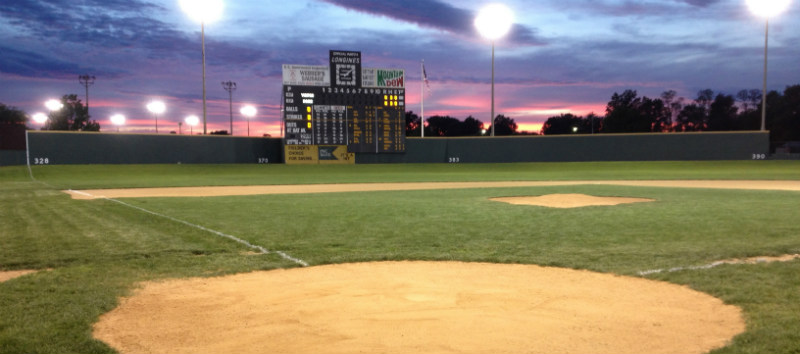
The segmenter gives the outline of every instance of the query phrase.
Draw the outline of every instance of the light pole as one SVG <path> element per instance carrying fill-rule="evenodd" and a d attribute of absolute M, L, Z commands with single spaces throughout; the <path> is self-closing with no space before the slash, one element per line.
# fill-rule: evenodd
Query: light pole
<path fill-rule="evenodd" d="M 776 16 L 785 11 L 788 7 L 790 3 L 790 0 L 746 0 L 747 5 L 752 13 L 757 16 L 765 18 L 764 72 L 763 79 L 762 104 L 761 131 L 766 131 L 766 107 L 767 85 L 767 65 L 769 22 L 769 18 Z"/>
<path fill-rule="evenodd" d="M 155 129 L 157 135 L 158 133 L 158 114 L 164 113 L 166 109 L 166 107 L 164 103 L 160 101 L 152 101 L 146 105 L 147 109 L 152 113 L 153 113 L 155 120 Z"/>
<path fill-rule="evenodd" d="M 222 85 L 225 90 L 229 93 L 229 101 L 230 123 L 230 134 L 232 137 L 233 133 L 233 126 L 232 105 L 232 92 L 236 90 L 236 83 L 231 81 L 226 81 L 228 82 L 222 82 Z"/>
<path fill-rule="evenodd" d="M 249 123 L 251 119 L 255 116 L 257 112 L 256 108 L 250 105 L 246 105 L 240 109 L 240 113 L 246 117 L 248 130 L 247 136 L 249 137 L 250 135 Z"/>
<path fill-rule="evenodd" d="M 474 24 L 482 36 L 487 39 L 491 40 L 492 44 L 492 67 L 491 90 L 491 136 L 495 136 L 495 89 L 494 85 L 495 73 L 495 41 L 506 35 L 511 28 L 514 18 L 512 11 L 504 5 L 500 4 L 490 4 L 483 8 L 475 19 Z"/>
<path fill-rule="evenodd" d="M 190 135 L 193 135 L 193 127 L 198 124 L 199 120 L 199 118 L 195 115 L 190 115 L 185 118 L 185 122 L 190 126 Z"/>
<path fill-rule="evenodd" d="M 180 5 L 183 10 L 190 17 L 201 24 L 201 37 L 202 59 L 202 78 L 203 112 L 203 135 L 207 134 L 207 120 L 206 97 L 206 83 L 205 64 L 206 60 L 205 55 L 205 50 L 204 27 L 206 23 L 210 23 L 217 20 L 221 15 L 224 6 L 222 0 L 180 0 Z"/>
<path fill-rule="evenodd" d="M 117 126 L 117 132 L 119 132 L 119 128 L 120 126 L 125 124 L 126 118 L 124 115 L 120 114 L 115 114 L 110 117 L 110 122 L 116 126 Z"/>
<path fill-rule="evenodd" d="M 86 103 L 87 115 L 89 115 L 89 89 L 88 91 L 89 86 L 93 85 L 95 81 L 95 76 L 85 75 L 79 75 L 79 83 L 85 87 L 86 97 Z"/>

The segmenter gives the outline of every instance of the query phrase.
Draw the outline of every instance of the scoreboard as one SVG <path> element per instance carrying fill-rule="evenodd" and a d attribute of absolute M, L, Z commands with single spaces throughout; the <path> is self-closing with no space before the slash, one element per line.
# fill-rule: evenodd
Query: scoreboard
<path fill-rule="evenodd" d="M 285 133 L 286 145 L 347 145 L 348 151 L 355 153 L 398 153 L 405 152 L 405 118 L 404 89 L 351 89 L 341 93 L 339 89 L 318 87 L 284 86 L 285 110 Z"/>
<path fill-rule="evenodd" d="M 362 68 L 360 52 L 331 51 L 331 66 L 283 65 L 283 88 L 285 136 L 285 145 L 317 145 L 346 146 L 347 153 L 404 153 L 406 149 L 405 124 L 405 102 L 404 71 L 397 69 L 382 69 Z"/>

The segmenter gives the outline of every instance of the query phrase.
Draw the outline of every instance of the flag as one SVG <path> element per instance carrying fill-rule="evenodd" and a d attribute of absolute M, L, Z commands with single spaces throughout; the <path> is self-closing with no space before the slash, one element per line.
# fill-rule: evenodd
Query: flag
<path fill-rule="evenodd" d="M 430 87 L 428 77 L 425 69 L 424 62 L 423 60 L 422 67 L 423 79 L 426 86 L 430 91 Z"/>

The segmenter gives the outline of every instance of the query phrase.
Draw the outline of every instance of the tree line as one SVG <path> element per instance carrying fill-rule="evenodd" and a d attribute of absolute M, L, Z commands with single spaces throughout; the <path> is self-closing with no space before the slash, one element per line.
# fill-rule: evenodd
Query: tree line
<path fill-rule="evenodd" d="M 544 135 L 610 133 L 644 133 L 761 130 L 761 89 L 740 90 L 735 96 L 707 89 L 698 92 L 696 98 L 688 100 L 672 90 L 665 91 L 657 98 L 641 96 L 634 90 L 626 90 L 621 93 L 615 92 L 608 102 L 603 116 L 592 113 L 582 117 L 569 113 L 548 117 L 540 133 Z M 772 91 L 767 94 L 767 108 L 766 129 L 770 131 L 771 142 L 800 141 L 800 85 L 787 86 L 784 92 Z M 425 129 L 425 136 L 442 137 L 487 135 L 492 127 L 471 116 L 463 120 L 448 116 L 433 116 L 425 120 L 427 124 L 423 127 L 421 118 L 410 110 L 406 115 L 406 136 L 420 136 L 420 129 Z M 496 118 L 495 135 L 537 134 L 518 131 L 518 126 L 513 119 L 499 114 Z"/>
<path fill-rule="evenodd" d="M 761 90 L 741 90 L 734 96 L 706 89 L 698 92 L 696 98 L 690 101 L 682 97 L 677 97 L 676 92 L 671 90 L 662 93 L 659 98 L 650 98 L 646 96 L 639 96 L 635 90 L 626 90 L 622 93 L 614 93 L 607 105 L 605 115 L 601 117 L 592 113 L 584 117 L 571 114 L 564 114 L 548 118 L 542 128 L 542 133 L 546 135 L 567 134 L 614 133 L 672 132 L 760 130 L 762 102 Z M 772 91 L 767 94 L 766 129 L 770 131 L 771 142 L 800 141 L 800 85 L 786 87 L 783 93 Z"/>
<path fill-rule="evenodd" d="M 436 115 L 426 119 L 427 125 L 424 126 L 426 137 L 445 137 L 468 136 L 478 136 L 487 135 L 491 130 L 491 125 L 485 126 L 483 122 L 471 116 L 469 116 L 462 121 L 456 118 L 449 116 L 442 116 Z M 496 117 L 495 122 L 495 136 L 518 135 L 523 133 L 518 131 L 518 124 L 512 119 L 501 114 Z M 408 111 L 405 116 L 406 120 L 406 136 L 420 136 L 423 127 L 420 117 L 412 111 Z"/>

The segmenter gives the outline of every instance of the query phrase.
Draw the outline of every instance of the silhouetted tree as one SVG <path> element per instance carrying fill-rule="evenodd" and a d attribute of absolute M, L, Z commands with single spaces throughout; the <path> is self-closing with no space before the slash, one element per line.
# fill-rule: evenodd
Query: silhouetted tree
<path fill-rule="evenodd" d="M 729 95 L 725 95 L 720 93 L 715 98 L 710 107 L 708 119 L 708 130 L 713 131 L 724 131 L 735 130 L 738 125 L 738 109 L 735 104 L 736 102 L 733 96 Z"/>
<path fill-rule="evenodd" d="M 661 99 L 651 99 L 647 97 L 643 97 L 639 106 L 640 119 L 642 123 L 641 129 L 650 129 L 643 131 L 662 132 L 671 130 L 672 123 L 671 114 Z"/>
<path fill-rule="evenodd" d="M 585 131 L 591 134 L 597 133 L 601 131 L 602 127 L 603 117 L 600 117 L 593 112 L 588 114 L 586 118 L 583 121 L 583 127 L 580 131 Z"/>
<path fill-rule="evenodd" d="M 495 122 L 496 126 L 494 131 L 496 136 L 501 136 L 512 135 L 516 133 L 518 126 L 514 119 L 507 117 L 503 115 L 497 115 Z M 490 126 L 487 130 L 492 128 Z"/>
<path fill-rule="evenodd" d="M 631 132 L 636 131 L 631 126 L 637 117 L 635 110 L 638 93 L 634 90 L 625 90 L 622 94 L 614 93 L 607 105 L 606 110 L 606 114 L 603 126 L 603 132 L 609 133 L 626 132 Z"/>
<path fill-rule="evenodd" d="M 653 99 L 646 97 L 639 98 L 637 92 L 633 90 L 626 90 L 622 94 L 614 93 L 607 105 L 605 118 L 603 122 L 603 132 L 611 133 L 632 132 L 648 132 L 669 130 L 671 123 L 670 113 L 665 108 L 664 102 L 660 99 Z"/>
<path fill-rule="evenodd" d="M 25 112 L 14 107 L 7 106 L 0 102 L 0 124 L 25 124 L 28 122 L 28 118 Z"/>
<path fill-rule="evenodd" d="M 469 115 L 464 121 L 461 125 L 462 125 L 461 132 L 462 130 L 462 135 L 467 136 L 476 136 L 481 135 L 482 130 L 484 124 L 479 120 Z"/>
<path fill-rule="evenodd" d="M 758 106 L 762 99 L 761 90 L 757 89 L 751 89 L 749 90 L 742 90 L 738 92 L 736 96 L 737 100 L 741 103 L 743 111 L 754 110 L 758 108 Z"/>
<path fill-rule="evenodd" d="M 60 110 L 53 111 L 49 114 L 49 118 L 43 129 L 48 130 L 90 131 L 100 131 L 100 124 L 94 120 L 90 120 L 87 107 L 84 106 L 74 93 L 62 96 L 61 101 L 63 106 Z"/>
<path fill-rule="evenodd" d="M 705 89 L 698 92 L 697 97 L 694 102 L 699 106 L 703 107 L 707 112 L 710 110 L 711 103 L 713 102 L 714 96 L 714 91 L 709 89 Z"/>
<path fill-rule="evenodd" d="M 706 129 L 707 125 L 707 114 L 705 108 L 695 103 L 684 106 L 678 115 L 676 125 L 676 131 L 684 132 L 695 131 L 702 131 Z"/>
<path fill-rule="evenodd" d="M 770 132 L 770 140 L 774 143 L 793 141 L 800 141 L 800 85 L 788 86 L 782 95 L 775 91 L 770 92 L 767 96 L 767 128 Z"/>
<path fill-rule="evenodd" d="M 427 119 L 428 127 L 427 132 L 429 131 L 431 136 L 458 136 L 460 133 L 460 121 L 455 118 L 447 116 L 433 116 Z"/>
<path fill-rule="evenodd" d="M 585 127 L 585 123 L 583 118 L 567 113 L 569 114 L 562 114 L 558 116 L 551 117 L 547 119 L 542 128 L 542 133 L 545 135 L 551 135 L 570 134 L 577 133 L 583 127 Z"/>
<path fill-rule="evenodd" d="M 405 113 L 406 129 L 406 136 L 421 136 L 421 131 L 420 129 L 421 125 L 421 118 L 412 111 L 408 111 Z"/>

